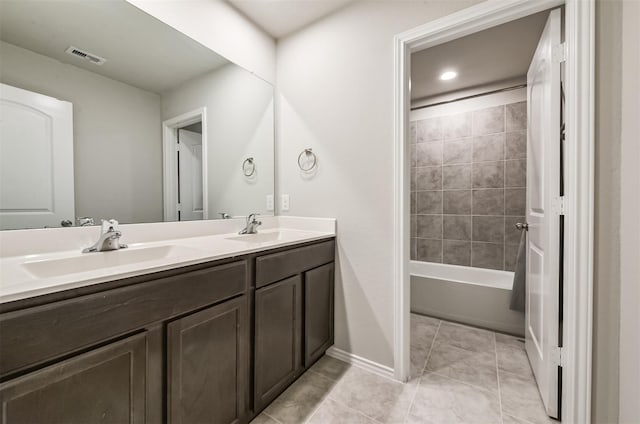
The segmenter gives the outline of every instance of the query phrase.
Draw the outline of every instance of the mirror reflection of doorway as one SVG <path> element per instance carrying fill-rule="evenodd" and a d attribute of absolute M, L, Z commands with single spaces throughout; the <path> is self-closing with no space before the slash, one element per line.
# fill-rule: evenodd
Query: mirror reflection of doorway
<path fill-rule="evenodd" d="M 163 122 L 163 177 L 164 221 L 173 221 L 208 220 L 208 205 L 207 138 L 207 131 L 206 108 L 203 107 L 183 114 Z"/>
<path fill-rule="evenodd" d="M 202 122 L 197 122 L 188 126 L 178 129 L 177 134 L 177 146 L 178 208 L 177 214 L 179 221 L 199 220 L 203 220 L 203 190 L 202 159 Z"/>

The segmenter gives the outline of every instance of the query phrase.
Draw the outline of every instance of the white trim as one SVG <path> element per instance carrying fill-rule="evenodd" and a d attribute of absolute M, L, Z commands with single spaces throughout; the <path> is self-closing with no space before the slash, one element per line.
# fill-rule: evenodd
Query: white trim
<path fill-rule="evenodd" d="M 203 191 L 203 220 L 208 220 L 208 168 L 207 164 L 208 152 L 206 112 L 206 106 L 198 109 L 185 113 L 173 118 L 163 121 L 162 125 L 163 143 L 163 201 L 164 221 L 177 221 L 177 174 L 175 165 L 177 160 L 176 146 L 177 144 L 177 129 L 197 122 L 202 122 L 202 153 L 203 161 L 202 165 Z"/>
<path fill-rule="evenodd" d="M 566 192 L 567 206 L 565 225 L 566 232 L 564 325 L 567 366 L 563 368 L 563 399 L 562 422 L 590 423 L 591 386 L 593 251 L 593 213 L 594 173 L 593 162 L 594 140 L 594 0 L 509 0 L 499 2 L 487 1 L 397 35 L 394 40 L 394 243 L 393 266 L 394 288 L 394 377 L 405 382 L 409 375 L 410 322 L 409 317 L 409 217 L 407 212 L 409 204 L 408 157 L 407 135 L 410 97 L 408 87 L 411 52 L 430 47 L 566 3 L 565 15 L 567 44 L 566 102 L 567 110 Z"/>
<path fill-rule="evenodd" d="M 359 356 L 331 346 L 326 352 L 326 355 L 358 367 L 374 374 L 390 379 L 394 379 L 394 370 L 387 366 L 375 362 Z"/>

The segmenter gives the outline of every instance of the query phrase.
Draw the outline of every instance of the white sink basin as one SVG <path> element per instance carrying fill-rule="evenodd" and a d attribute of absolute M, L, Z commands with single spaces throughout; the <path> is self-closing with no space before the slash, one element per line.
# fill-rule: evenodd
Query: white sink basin
<path fill-rule="evenodd" d="M 60 276 L 73 273 L 92 271 L 107 268 L 123 266 L 172 257 L 179 257 L 194 254 L 199 254 L 199 250 L 187 247 L 174 245 L 141 248 L 128 248 L 115 251 L 99 252 L 88 253 L 77 256 L 55 259 L 48 259 L 35 261 L 25 262 L 22 265 L 29 273 L 38 278 L 47 278 Z"/>
<path fill-rule="evenodd" d="M 229 237 L 225 239 L 230 240 L 245 242 L 253 244 L 257 244 L 277 241 L 284 240 L 283 233 L 278 231 L 278 232 L 251 234 L 242 235 L 234 237 Z"/>

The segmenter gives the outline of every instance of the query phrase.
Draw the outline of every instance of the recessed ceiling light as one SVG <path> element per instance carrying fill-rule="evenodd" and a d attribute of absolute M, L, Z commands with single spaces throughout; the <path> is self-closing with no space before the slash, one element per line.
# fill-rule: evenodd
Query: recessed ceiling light
<path fill-rule="evenodd" d="M 457 76 L 457 72 L 453 71 L 446 71 L 440 75 L 440 79 L 444 81 L 450 80 L 456 78 Z"/>

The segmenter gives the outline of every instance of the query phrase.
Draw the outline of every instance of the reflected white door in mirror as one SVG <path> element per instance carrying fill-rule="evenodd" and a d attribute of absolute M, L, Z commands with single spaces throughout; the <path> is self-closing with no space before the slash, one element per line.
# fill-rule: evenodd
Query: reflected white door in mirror
<path fill-rule="evenodd" d="M 62 221 L 75 221 L 74 200 L 73 133 L 72 103 L 5 84 L 0 84 L 0 169 L 0 229 L 9 229 L 43 227 L 59 227 Z"/>

